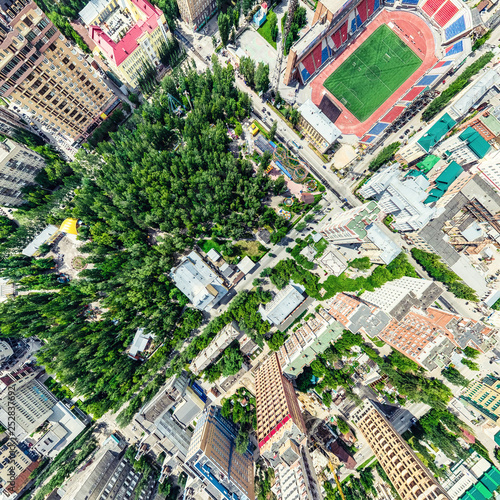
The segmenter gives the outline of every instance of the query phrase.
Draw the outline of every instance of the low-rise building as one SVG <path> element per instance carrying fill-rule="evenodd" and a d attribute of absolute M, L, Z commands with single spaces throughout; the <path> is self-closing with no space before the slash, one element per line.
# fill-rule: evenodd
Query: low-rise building
<path fill-rule="evenodd" d="M 309 98 L 299 108 L 300 118 L 298 124 L 299 130 L 303 132 L 311 143 L 322 153 L 326 153 L 329 149 L 337 140 L 341 136 L 341 132 Z"/>
<path fill-rule="evenodd" d="M 224 284 L 224 279 L 217 275 L 215 271 L 205 263 L 200 255 L 193 250 L 188 256 L 183 259 L 179 265 L 171 270 L 170 276 L 177 286 L 188 298 L 194 307 L 198 309 L 207 311 L 219 303 L 222 298 L 228 293 L 228 289 Z"/>
<path fill-rule="evenodd" d="M 464 390 L 460 398 L 460 400 L 475 408 L 479 412 L 490 421 L 500 425 L 500 379 L 490 374 L 481 379 L 471 382 Z"/>
<path fill-rule="evenodd" d="M 292 281 L 290 283 L 276 294 L 271 302 L 259 305 L 259 312 L 264 321 L 268 321 L 273 325 L 278 326 L 285 322 L 288 317 L 307 299 L 304 295 L 305 289 Z"/>
<path fill-rule="evenodd" d="M 146 351 L 150 347 L 152 342 L 154 338 L 154 334 L 150 333 L 144 334 L 145 328 L 138 328 L 135 335 L 132 343 L 129 349 L 128 355 L 134 359 L 140 359 L 140 355 Z"/>
<path fill-rule="evenodd" d="M 2 362 L 11 356 L 13 353 L 12 347 L 5 341 L 1 340 L 3 341 L 0 341 L 0 362 Z"/>
<path fill-rule="evenodd" d="M 2 466 L 0 469 L 0 490 L 6 498 L 16 499 L 17 495 L 28 484 L 30 475 L 36 468 L 40 462 L 31 458 L 27 452 L 23 451 L 16 440 L 10 439 L 0 447 L 0 462 Z"/>
<path fill-rule="evenodd" d="M 23 145 L 18 143 L 11 139 L 7 138 L 0 143 L 0 205 L 19 206 L 23 201 L 21 189 L 26 186 L 35 184 L 35 178 L 38 174 L 45 166 L 45 161 L 42 156 Z"/>
<path fill-rule="evenodd" d="M 317 355 L 325 351 L 332 342 L 342 335 L 343 328 L 341 324 L 333 319 L 325 310 L 321 310 L 311 319 L 310 319 L 302 326 L 290 334 L 288 338 L 278 352 L 278 356 L 283 372 L 293 377 L 297 377 L 302 371 L 304 367 L 309 365 L 315 359 Z"/>
<path fill-rule="evenodd" d="M 96 45 L 94 52 L 98 54 L 103 54 L 108 65 L 120 80 L 132 89 L 136 88 L 143 73 L 148 66 L 155 68 L 160 65 L 161 52 L 167 41 L 167 34 L 168 28 L 163 12 L 147 0 L 91 0 L 80 13 L 80 17 L 89 29 L 89 36 Z"/>
<path fill-rule="evenodd" d="M 484 139 L 478 131 L 470 126 L 459 134 L 456 134 L 443 141 L 436 150 L 436 153 L 463 166 L 469 166 L 473 165 L 485 157 L 491 147 L 489 143 Z"/>
<path fill-rule="evenodd" d="M 223 328 L 215 337 L 206 348 L 202 350 L 190 364 L 190 368 L 193 373 L 197 375 L 215 361 L 230 344 L 235 340 L 239 338 L 242 334 L 237 327 L 236 322 L 231 322 Z"/>

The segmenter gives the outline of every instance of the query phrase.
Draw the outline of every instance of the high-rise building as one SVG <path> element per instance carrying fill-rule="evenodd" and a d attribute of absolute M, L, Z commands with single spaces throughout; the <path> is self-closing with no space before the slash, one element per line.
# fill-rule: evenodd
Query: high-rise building
<path fill-rule="evenodd" d="M 251 500 L 255 499 L 254 488 L 254 470 L 252 457 L 248 451 L 242 455 L 235 450 L 235 441 L 238 434 L 237 426 L 222 416 L 220 408 L 215 406 L 207 407 L 198 420 L 187 455 L 185 465 L 191 473 L 201 481 L 206 491 L 214 498 L 222 497 L 237 500 Z"/>
<path fill-rule="evenodd" d="M 431 473 L 420 461 L 412 449 L 397 432 L 371 401 L 368 400 L 351 415 L 351 421 L 359 428 L 386 474 L 398 493 L 402 500 L 448 500 L 449 497 L 441 486 L 436 481 Z"/>
<path fill-rule="evenodd" d="M 11 139 L 7 138 L 2 142 L 0 142 L 0 205 L 4 205 L 17 206 L 23 203 L 21 188 L 28 185 L 33 184 L 36 176 L 45 166 L 45 162 L 42 156 L 23 145 L 16 142 Z"/>
<path fill-rule="evenodd" d="M 292 498 L 289 493 L 293 492 L 299 494 L 298 498 L 317 500 L 322 498 L 310 456 L 307 447 L 307 430 L 292 383 L 283 374 L 278 357 L 275 352 L 263 362 L 255 374 L 257 423 L 257 437 L 261 454 L 277 472 L 277 482 L 273 490 L 279 500 Z"/>
<path fill-rule="evenodd" d="M 179 8 L 180 15 L 183 21 L 188 24 L 190 28 L 196 31 L 203 27 L 210 18 L 217 10 L 217 2 L 214 0 L 176 0 Z"/>
<path fill-rule="evenodd" d="M 500 422 L 500 379 L 492 375 L 487 375 L 482 379 L 471 382 L 460 397 L 461 400 L 472 406 L 484 416 L 498 425 Z"/>
<path fill-rule="evenodd" d="M 302 438 L 306 433 L 306 427 L 292 383 L 283 374 L 277 354 L 273 353 L 263 362 L 255 373 L 257 424 L 257 437 L 261 454 L 271 450 L 280 446 L 282 439 L 291 436 Z"/>
<path fill-rule="evenodd" d="M 163 12 L 146 0 L 91 0 L 80 13 L 80 17 L 89 30 L 90 38 L 97 44 L 93 52 L 103 54 L 108 65 L 121 81 L 133 89 L 137 87 L 141 75 L 144 71 L 144 67 L 148 64 L 156 68 L 160 63 L 160 55 L 161 49 L 167 41 L 167 34 L 168 28 Z"/>
<path fill-rule="evenodd" d="M 114 105 L 115 98 L 98 73 L 86 60 L 83 53 L 63 36 L 35 3 L 29 0 L 0 0 L 0 11 L 3 17 L 0 21 L 0 96 L 10 101 L 10 105 L 31 121 L 35 121 L 52 132 L 59 133 L 73 141 L 84 139 L 101 120 L 101 115 Z"/>
<path fill-rule="evenodd" d="M 21 117 L 12 111 L 4 107 L 0 106 L 0 133 L 5 135 L 12 136 L 17 132 L 21 130 L 32 132 L 32 131 L 26 122 L 21 119 Z"/>

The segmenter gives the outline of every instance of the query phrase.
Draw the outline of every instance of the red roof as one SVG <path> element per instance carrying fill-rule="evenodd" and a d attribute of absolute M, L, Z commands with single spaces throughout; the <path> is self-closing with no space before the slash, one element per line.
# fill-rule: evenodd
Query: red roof
<path fill-rule="evenodd" d="M 119 42 L 113 42 L 109 36 L 98 26 L 90 26 L 89 31 L 90 37 L 108 58 L 112 60 L 117 67 L 126 60 L 135 50 L 138 46 L 137 40 L 145 33 L 151 33 L 159 26 L 158 22 L 163 13 L 160 9 L 154 6 L 146 0 L 130 0 L 138 9 L 145 13 L 147 17 L 146 21 L 140 20 L 133 26 Z"/>

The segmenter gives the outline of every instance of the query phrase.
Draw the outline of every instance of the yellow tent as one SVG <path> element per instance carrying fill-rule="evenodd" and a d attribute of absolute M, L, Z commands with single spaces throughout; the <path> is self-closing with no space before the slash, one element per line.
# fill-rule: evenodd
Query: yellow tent
<path fill-rule="evenodd" d="M 65 219 L 61 225 L 59 230 L 68 234 L 78 235 L 77 228 L 77 219 L 71 218 L 67 218 L 69 219 Z"/>

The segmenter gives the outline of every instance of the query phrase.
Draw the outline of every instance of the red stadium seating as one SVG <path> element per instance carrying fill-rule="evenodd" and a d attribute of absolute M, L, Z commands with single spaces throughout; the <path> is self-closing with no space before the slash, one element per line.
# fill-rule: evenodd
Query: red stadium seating
<path fill-rule="evenodd" d="M 322 54 L 322 42 L 319 42 L 312 52 L 312 55 L 315 66 L 315 68 L 319 68 L 321 66 Z"/>
<path fill-rule="evenodd" d="M 337 51 L 341 44 L 341 38 L 340 29 L 333 34 L 331 38 L 334 43 Z"/>
<path fill-rule="evenodd" d="M 300 61 L 304 66 L 311 76 L 315 71 L 315 67 L 312 54 L 309 54 L 306 58 L 301 61 Z M 320 46 L 321 48 L 321 43 Z"/>
<path fill-rule="evenodd" d="M 367 0 L 368 12 L 368 16 L 370 16 L 374 11 L 374 0 Z"/>
<path fill-rule="evenodd" d="M 363 0 L 357 7 L 358 12 L 360 16 L 362 23 L 363 23 L 366 21 L 367 17 L 367 0 Z"/>
<path fill-rule="evenodd" d="M 432 16 L 439 8 L 444 2 L 444 0 L 428 0 L 423 6 L 422 8 L 424 12 L 430 16 Z"/>
<path fill-rule="evenodd" d="M 452 2 L 448 0 L 434 16 L 435 21 L 443 28 L 455 15 L 458 11 L 458 9 Z"/>
<path fill-rule="evenodd" d="M 341 41 L 344 42 L 347 40 L 348 31 L 347 22 L 346 22 L 341 26 L 340 30 L 341 34 Z"/>

